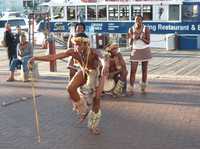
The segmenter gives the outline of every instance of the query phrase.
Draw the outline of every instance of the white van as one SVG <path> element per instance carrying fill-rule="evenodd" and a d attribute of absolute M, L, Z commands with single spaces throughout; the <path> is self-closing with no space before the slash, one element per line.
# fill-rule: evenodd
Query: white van
<path fill-rule="evenodd" d="M 4 40 L 3 39 L 5 30 L 5 23 L 9 23 L 11 26 L 12 32 L 15 32 L 16 30 L 16 26 L 17 26 L 19 25 L 23 31 L 29 32 L 28 31 L 29 26 L 28 23 L 28 19 L 26 18 L 15 17 L 13 18 L 6 18 L 4 17 L 0 19 L 0 41 Z M 0 43 L 1 45 L 1 42 Z"/>

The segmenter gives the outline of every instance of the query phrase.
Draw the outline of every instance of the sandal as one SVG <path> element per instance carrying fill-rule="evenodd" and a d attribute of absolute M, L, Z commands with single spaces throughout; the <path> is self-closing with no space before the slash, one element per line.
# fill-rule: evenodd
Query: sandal
<path fill-rule="evenodd" d="M 9 78 L 5 81 L 10 82 L 16 81 L 15 80 L 14 78 Z"/>

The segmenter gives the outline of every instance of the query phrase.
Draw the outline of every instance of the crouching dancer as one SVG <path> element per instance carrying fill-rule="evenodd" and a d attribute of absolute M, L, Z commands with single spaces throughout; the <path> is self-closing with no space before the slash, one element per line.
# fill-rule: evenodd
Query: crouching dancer
<path fill-rule="evenodd" d="M 101 116 L 100 103 L 100 98 L 103 86 L 104 80 L 102 76 L 103 76 L 103 68 L 100 59 L 100 55 L 94 50 L 96 49 L 91 49 L 89 46 L 89 40 L 86 34 L 84 33 L 77 33 L 72 39 L 73 44 L 74 42 L 74 48 L 67 49 L 65 52 L 59 53 L 55 55 L 52 55 L 33 57 L 30 61 L 31 64 L 34 60 L 47 61 L 53 60 L 60 59 L 71 56 L 72 57 L 79 63 L 81 69 L 79 70 L 78 71 L 70 81 L 68 85 L 67 89 L 72 100 L 73 108 L 74 110 L 80 114 L 80 121 L 83 121 L 87 116 L 88 114 L 88 126 L 92 133 L 95 134 L 100 134 L 100 132 L 98 128 L 98 125 L 100 121 Z M 77 90 L 82 86 L 86 84 L 91 85 L 94 89 L 94 94 L 93 99 L 92 108 L 89 112 L 89 107 L 88 107 L 86 99 L 85 100 L 84 96 Z"/>

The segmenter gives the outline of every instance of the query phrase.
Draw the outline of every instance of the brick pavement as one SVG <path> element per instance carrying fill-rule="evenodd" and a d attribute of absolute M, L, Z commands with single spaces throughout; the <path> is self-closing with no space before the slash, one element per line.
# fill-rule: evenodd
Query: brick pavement
<path fill-rule="evenodd" d="M 100 136 L 94 136 L 89 133 L 86 127 L 86 121 L 82 124 L 77 124 L 77 116 L 71 110 L 72 108 L 67 94 L 65 88 L 67 82 L 64 76 L 51 75 L 43 73 L 38 82 L 36 82 L 37 94 L 43 95 L 38 100 L 38 106 L 40 114 L 41 133 L 42 139 L 41 144 L 37 144 L 33 113 L 31 100 L 21 102 L 5 107 L 0 107 L 0 149 L 87 149 L 162 149 L 200 149 L 200 96 L 199 92 L 200 86 L 200 81 L 187 79 L 173 79 L 167 78 L 163 79 L 156 77 L 149 79 L 148 93 L 145 95 L 140 94 L 138 83 L 136 81 L 136 94 L 132 97 L 126 97 L 114 99 L 108 96 L 103 97 L 102 104 L 103 117 L 100 126 L 103 132 Z M 5 81 L 7 77 L 7 72 L 1 70 L 0 77 L 0 102 L 14 100 L 18 97 L 31 96 L 31 87 L 30 83 L 16 82 L 9 83 Z"/>

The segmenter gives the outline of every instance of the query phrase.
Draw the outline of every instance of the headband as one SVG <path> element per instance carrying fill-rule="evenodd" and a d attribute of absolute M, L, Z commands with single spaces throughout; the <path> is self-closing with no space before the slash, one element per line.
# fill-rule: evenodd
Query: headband
<path fill-rule="evenodd" d="M 85 37 L 72 37 L 71 42 L 72 40 L 72 43 L 80 42 L 85 43 L 89 43 L 89 39 Z"/>

